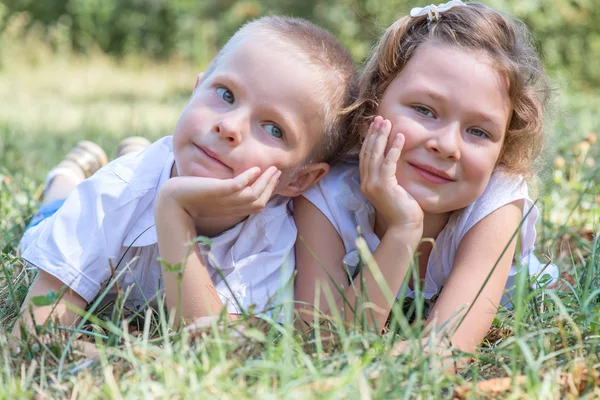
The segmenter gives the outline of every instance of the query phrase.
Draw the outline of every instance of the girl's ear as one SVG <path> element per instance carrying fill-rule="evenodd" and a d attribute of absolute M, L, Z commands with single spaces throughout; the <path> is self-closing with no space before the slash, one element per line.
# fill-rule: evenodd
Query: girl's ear
<path fill-rule="evenodd" d="M 311 186 L 319 181 L 322 177 L 326 175 L 330 168 L 329 164 L 325 163 L 313 163 L 305 166 L 286 186 L 278 191 L 278 194 L 287 197 L 296 197 L 300 195 Z"/>

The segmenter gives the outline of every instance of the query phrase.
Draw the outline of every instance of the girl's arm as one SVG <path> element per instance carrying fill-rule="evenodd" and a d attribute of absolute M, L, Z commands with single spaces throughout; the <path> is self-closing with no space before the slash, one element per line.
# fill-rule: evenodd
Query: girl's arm
<path fill-rule="evenodd" d="M 362 313 L 360 305 L 367 300 L 372 305 L 366 310 L 367 324 L 372 327 L 383 328 L 393 304 L 395 297 L 403 282 L 413 254 L 421 238 L 423 229 L 423 213 L 416 200 L 399 185 L 395 175 L 397 165 L 404 143 L 404 136 L 397 133 L 390 142 L 391 122 L 380 117 L 376 117 L 370 126 L 360 152 L 359 165 L 361 180 L 361 191 L 371 202 L 383 218 L 387 228 L 373 256 L 388 287 L 382 290 L 370 268 L 365 265 L 362 275 L 355 278 L 354 287 L 345 288 L 343 293 L 349 304 L 346 303 L 338 291 L 332 291 L 339 310 L 345 309 L 346 320 L 350 322 L 355 320 L 353 309 Z M 316 281 L 329 282 L 328 276 L 321 267 L 320 259 L 338 285 L 348 280 L 342 262 L 345 251 L 339 235 L 325 216 L 306 200 L 302 200 L 294 204 L 294 212 L 299 231 L 299 237 L 305 241 L 308 248 L 301 243 L 297 247 L 297 300 L 310 303 L 314 302 L 314 287 Z M 319 302 L 320 311 L 328 312 L 329 308 L 326 302 L 326 297 L 322 295 Z M 390 299 L 384 295 L 388 290 L 392 294 Z M 310 254 L 310 249 L 316 254 L 317 259 Z M 374 318 L 371 317 L 369 308 L 373 311 Z"/>
<path fill-rule="evenodd" d="M 355 316 L 353 311 L 344 300 L 336 286 L 340 289 L 352 308 L 357 304 L 359 308 L 366 301 L 367 295 L 372 304 L 376 324 L 379 329 L 383 328 L 393 304 L 388 302 L 375 278 L 367 266 L 363 267 L 364 288 L 366 293 L 361 292 L 360 276 L 354 279 L 354 287 L 349 287 L 348 276 L 342 263 L 346 251 L 341 238 L 331 223 L 322 212 L 303 196 L 294 200 L 294 215 L 298 231 L 298 239 L 296 243 L 296 267 L 297 273 L 295 287 L 296 308 L 303 320 L 309 323 L 313 320 L 313 305 L 318 303 L 320 312 L 330 315 L 330 308 L 324 291 L 329 290 L 332 294 L 338 310 L 345 310 L 345 319 L 349 322 L 354 321 Z M 420 240 L 420 231 L 410 227 L 406 229 L 389 228 L 373 255 L 394 298 L 403 283 L 413 252 Z M 367 323 L 373 327 L 373 321 L 367 309 Z M 315 299 L 317 281 L 320 287 L 319 298 Z"/>
<path fill-rule="evenodd" d="M 459 246 L 451 273 L 427 321 L 428 325 L 434 322 L 438 327 L 447 320 L 452 319 L 446 328 L 451 330 L 455 329 L 458 322 L 464 318 L 450 339 L 452 346 L 466 352 L 471 352 L 481 343 L 495 316 L 500 299 L 502 295 L 515 252 L 518 234 L 512 241 L 511 239 L 521 223 L 523 202 L 519 200 L 499 208 L 472 227 L 462 240 Z M 497 262 L 496 267 L 478 298 L 474 299 Z M 473 305 L 469 313 L 464 316 L 471 304 Z M 463 311 L 456 315 L 457 311 L 464 307 Z M 506 246 L 506 251 L 502 254 Z"/>

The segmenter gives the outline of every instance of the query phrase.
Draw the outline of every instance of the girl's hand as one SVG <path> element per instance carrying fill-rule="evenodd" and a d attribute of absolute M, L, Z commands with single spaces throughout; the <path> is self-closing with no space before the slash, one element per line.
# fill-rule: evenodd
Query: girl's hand
<path fill-rule="evenodd" d="M 375 207 L 384 218 L 389 228 L 405 228 L 412 225 L 415 229 L 422 228 L 423 218 L 423 211 L 417 202 L 403 187 L 399 185 L 396 176 L 397 163 L 400 157 L 405 140 L 404 135 L 396 133 L 392 141 L 388 144 L 392 126 L 390 121 L 377 116 L 370 125 L 359 156 L 359 164 L 361 180 L 361 192 Z"/>
<path fill-rule="evenodd" d="M 194 177 L 175 177 L 168 180 L 160 190 L 159 198 L 169 198 L 173 200 L 193 218 L 210 217 L 222 217 L 245 216 L 258 212 L 264 208 L 271 197 L 282 172 L 271 166 L 263 172 L 257 167 L 253 167 L 231 179 L 221 179 Z"/>

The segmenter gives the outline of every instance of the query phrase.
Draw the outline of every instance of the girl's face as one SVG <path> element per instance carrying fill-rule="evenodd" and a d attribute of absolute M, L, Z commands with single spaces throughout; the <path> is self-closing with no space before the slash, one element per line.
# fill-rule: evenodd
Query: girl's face
<path fill-rule="evenodd" d="M 421 45 L 399 75 L 393 80 L 384 93 L 379 104 L 378 114 L 392 122 L 392 138 L 397 131 L 405 135 L 405 144 L 396 171 L 398 182 L 414 197 L 426 213 L 445 213 L 463 208 L 475 201 L 484 191 L 500 155 L 511 111 L 508 89 L 508 81 L 494 67 L 492 59 L 487 54 L 466 51 L 452 46 L 434 42 Z"/>

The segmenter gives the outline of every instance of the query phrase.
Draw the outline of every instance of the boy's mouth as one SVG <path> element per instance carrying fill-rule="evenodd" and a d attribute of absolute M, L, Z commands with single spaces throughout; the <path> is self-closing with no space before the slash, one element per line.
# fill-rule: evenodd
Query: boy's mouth
<path fill-rule="evenodd" d="M 196 144 L 194 144 L 197 149 L 201 152 L 203 156 L 216 166 L 219 166 L 225 168 L 229 171 L 232 171 L 232 168 L 231 168 L 220 159 L 216 153 L 215 153 L 208 148 L 205 148 L 200 146 Z"/>

